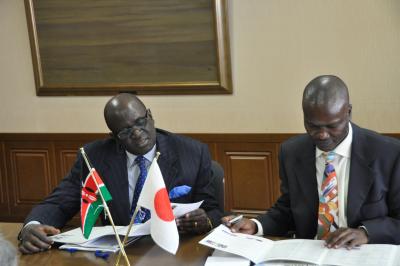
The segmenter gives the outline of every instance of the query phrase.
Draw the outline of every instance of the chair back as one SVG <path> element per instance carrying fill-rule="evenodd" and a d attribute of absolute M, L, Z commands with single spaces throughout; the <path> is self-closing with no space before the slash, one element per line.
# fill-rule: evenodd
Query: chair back
<path fill-rule="evenodd" d="M 223 213 L 224 211 L 224 171 L 221 165 L 217 162 L 213 160 L 211 162 L 211 177 L 213 181 L 213 184 L 216 190 L 216 197 L 218 201 L 219 208 Z"/>

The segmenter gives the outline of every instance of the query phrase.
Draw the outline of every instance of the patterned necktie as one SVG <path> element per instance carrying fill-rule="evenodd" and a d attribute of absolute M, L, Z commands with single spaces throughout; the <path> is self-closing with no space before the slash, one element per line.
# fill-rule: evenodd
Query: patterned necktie
<path fill-rule="evenodd" d="M 335 156 L 334 152 L 329 152 L 328 154 L 324 153 L 324 156 L 326 160 L 324 174 L 321 187 L 321 194 L 319 198 L 318 228 L 317 237 L 319 239 L 326 239 L 330 232 L 335 231 L 338 227 L 338 185 L 336 173 L 332 162 Z"/>
<path fill-rule="evenodd" d="M 135 158 L 135 163 L 139 166 L 140 172 L 135 188 L 133 196 L 130 214 L 130 218 L 131 218 L 136 208 L 138 200 L 147 176 L 146 160 L 144 156 L 140 155 Z M 134 223 L 143 223 L 149 219 L 150 217 L 150 211 L 147 209 L 143 208 L 139 208 L 139 209 L 135 218 Z"/>

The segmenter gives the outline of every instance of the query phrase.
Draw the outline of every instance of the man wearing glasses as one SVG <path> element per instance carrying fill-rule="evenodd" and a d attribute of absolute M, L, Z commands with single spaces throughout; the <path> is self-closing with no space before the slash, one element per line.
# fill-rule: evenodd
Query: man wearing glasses
<path fill-rule="evenodd" d="M 218 208 L 218 203 L 215 197 L 216 193 L 211 183 L 211 160 L 207 145 L 192 139 L 155 128 L 154 122 L 151 112 L 136 96 L 126 93 L 122 93 L 110 99 L 105 106 L 104 115 L 106 123 L 111 132 L 111 137 L 103 140 L 99 140 L 85 145 L 85 150 L 93 165 L 101 176 L 113 199 L 109 205 L 114 222 L 118 225 L 128 225 L 134 211 L 141 188 L 139 184 L 141 179 L 141 172 L 147 170 L 157 151 L 161 152 L 158 161 L 171 201 L 182 203 L 188 203 L 204 200 L 202 207 L 176 220 L 180 232 L 195 233 L 203 233 L 211 230 L 213 226 L 217 225 L 222 215 Z M 69 174 L 62 181 L 54 191 L 41 203 L 34 208 L 25 220 L 25 226 L 21 233 L 21 242 L 20 249 L 22 253 L 34 253 L 49 249 L 53 242 L 46 235 L 56 234 L 80 209 L 82 184 L 89 172 L 80 153 Z M 151 217 L 147 209 L 140 209 L 134 223 L 144 222 Z M 110 224 L 104 215 L 100 215 L 103 224 Z"/>

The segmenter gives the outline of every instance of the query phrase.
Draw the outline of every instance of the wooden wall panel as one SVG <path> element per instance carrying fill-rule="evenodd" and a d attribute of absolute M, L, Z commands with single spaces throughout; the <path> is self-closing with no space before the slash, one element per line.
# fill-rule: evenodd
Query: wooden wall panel
<path fill-rule="evenodd" d="M 271 154 L 263 152 L 228 152 L 227 155 L 228 159 L 227 172 L 229 172 L 230 179 L 225 184 L 229 192 L 229 198 L 230 206 L 227 207 L 232 211 L 237 211 L 242 212 L 248 210 L 264 210 L 272 204 L 273 199 L 271 194 L 272 182 L 272 169 Z M 246 195 L 244 196 L 236 197 L 233 195 Z"/>
<path fill-rule="evenodd" d="M 9 215 L 8 196 L 7 189 L 6 174 L 5 169 L 4 150 L 4 144 L 0 142 L 0 213 L 4 215 L 4 216 Z"/>
<path fill-rule="evenodd" d="M 48 135 L 51 136 L 50 140 L 52 140 L 54 144 L 55 153 L 56 161 L 56 180 L 55 185 L 57 185 L 60 181 L 70 170 L 75 161 L 78 152 L 80 147 L 87 143 L 91 142 L 97 139 L 102 139 L 108 136 L 105 134 L 50 134 Z"/>
<path fill-rule="evenodd" d="M 23 141 L 19 142 L 5 142 L 6 167 L 8 175 L 7 177 L 10 211 L 10 217 L 20 219 L 24 217 L 34 205 L 39 202 L 51 192 L 52 184 L 51 180 L 55 173 L 54 168 L 54 156 L 53 147 L 51 143 L 44 141 L 36 142 Z"/>
<path fill-rule="evenodd" d="M 75 151 L 71 150 L 62 150 L 60 153 L 60 173 L 61 173 L 60 177 L 62 177 L 69 173 L 69 172 L 75 161 L 77 156 L 76 149 Z"/>
<path fill-rule="evenodd" d="M 78 149 L 84 144 L 96 139 L 101 139 L 108 136 L 104 134 L 52 134 L 48 133 L 42 134 L 22 134 L 0 133 L 0 221 L 10 221 L 21 222 L 33 206 L 42 201 L 69 171 L 74 162 Z M 295 134 L 184 134 L 208 144 L 212 158 L 221 164 L 225 172 L 225 207 L 226 211 L 240 212 L 252 216 L 262 213 L 273 204 L 279 195 L 278 151 L 281 143 Z M 72 223 L 79 226 L 79 219 L 75 218 Z M 393 137 L 400 138 L 400 134 L 389 134 Z"/>
<path fill-rule="evenodd" d="M 55 144 L 56 169 L 56 181 L 54 185 L 55 186 L 60 182 L 62 178 L 68 174 L 75 161 L 77 153 L 82 144 L 80 141 L 76 142 L 62 142 L 56 141 Z"/>
<path fill-rule="evenodd" d="M 272 205 L 279 193 L 279 183 L 277 169 L 277 163 L 276 144 L 270 143 L 254 143 L 233 142 L 229 143 L 220 143 L 218 146 L 218 157 L 224 166 L 225 174 L 225 209 L 228 211 L 244 213 L 248 215 L 255 215 L 263 212 Z"/>
<path fill-rule="evenodd" d="M 50 192 L 50 179 L 51 177 L 48 163 L 49 161 L 49 156 L 48 151 L 44 150 L 43 151 L 25 150 L 13 150 L 10 152 L 11 170 L 11 175 L 15 177 L 13 181 L 14 187 L 14 196 L 15 194 L 17 204 L 25 204 L 34 203 L 40 200 Z"/>

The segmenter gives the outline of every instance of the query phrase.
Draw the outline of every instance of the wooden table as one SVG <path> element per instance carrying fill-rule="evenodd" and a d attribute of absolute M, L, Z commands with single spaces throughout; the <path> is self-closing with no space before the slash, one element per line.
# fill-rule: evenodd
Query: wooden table
<path fill-rule="evenodd" d="M 207 258 L 213 250 L 197 243 L 205 236 L 184 236 L 180 235 L 180 245 L 177 253 L 175 256 L 168 253 L 157 246 L 149 236 L 141 239 L 129 246 L 125 248 L 131 265 L 158 265 L 165 266 L 186 265 L 191 266 L 199 265 L 203 266 Z M 95 257 L 93 252 L 76 252 L 72 254 L 66 251 L 62 251 L 54 248 L 48 251 L 32 255 L 23 255 L 19 254 L 19 265 L 33 265 L 37 266 L 46 265 L 71 265 L 75 266 L 84 265 L 114 265 L 116 257 L 113 253 L 107 260 Z M 18 242 L 16 238 L 22 224 L 18 223 L 0 223 L 0 231 L 6 239 L 10 241 L 13 245 L 17 247 Z"/>

